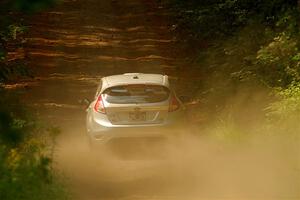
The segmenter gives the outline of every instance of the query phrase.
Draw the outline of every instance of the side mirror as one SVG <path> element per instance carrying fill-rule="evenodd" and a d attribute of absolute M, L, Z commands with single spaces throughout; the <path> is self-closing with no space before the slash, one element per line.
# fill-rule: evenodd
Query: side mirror
<path fill-rule="evenodd" d="M 89 106 L 91 102 L 89 99 L 85 98 L 81 100 L 79 100 L 79 104 L 83 105 L 86 110 Z"/>

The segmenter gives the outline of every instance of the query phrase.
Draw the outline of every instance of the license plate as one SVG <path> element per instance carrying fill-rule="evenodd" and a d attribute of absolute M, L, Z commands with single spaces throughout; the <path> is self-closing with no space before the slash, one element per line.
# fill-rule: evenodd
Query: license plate
<path fill-rule="evenodd" d="M 129 116 L 130 120 L 135 121 L 145 121 L 146 119 L 146 113 L 144 112 L 132 112 L 128 114 L 130 115 Z"/>

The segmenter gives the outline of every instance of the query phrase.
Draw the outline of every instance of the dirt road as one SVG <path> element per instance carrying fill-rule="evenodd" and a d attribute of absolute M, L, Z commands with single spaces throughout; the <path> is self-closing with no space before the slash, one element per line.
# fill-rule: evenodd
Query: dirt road
<path fill-rule="evenodd" d="M 155 0 L 129 0 L 125 1 L 107 0 L 70 0 L 48 11 L 35 16 L 32 21 L 27 48 L 29 63 L 36 75 L 35 79 L 26 93 L 22 98 L 28 104 L 33 106 L 39 116 L 46 121 L 59 126 L 62 130 L 57 149 L 57 165 L 70 179 L 71 190 L 76 198 L 89 200 L 94 199 L 155 199 L 165 197 L 170 198 L 165 186 L 170 182 L 153 168 L 158 168 L 162 163 L 150 161 L 144 162 L 127 161 L 107 164 L 90 159 L 85 136 L 85 113 L 83 108 L 79 105 L 78 100 L 93 97 L 99 79 L 103 76 L 128 72 L 158 73 L 167 74 L 175 81 L 180 71 L 181 60 L 177 58 L 175 41 L 171 32 L 171 21 L 169 17 L 169 10 Z"/>
<path fill-rule="evenodd" d="M 103 76 L 128 72 L 159 73 L 168 74 L 178 87 L 179 92 L 184 88 L 192 89 L 194 84 L 191 80 L 198 78 L 198 74 L 189 70 L 188 79 L 181 69 L 185 64 L 176 47 L 176 42 L 171 31 L 172 21 L 170 14 L 170 10 L 156 0 L 65 0 L 63 4 L 33 17 L 31 21 L 30 36 L 26 49 L 28 56 L 29 63 L 35 73 L 35 78 L 22 96 L 22 100 L 32 107 L 44 121 L 57 125 L 61 128 L 62 133 L 59 137 L 56 155 L 56 164 L 68 178 L 71 190 L 74 195 L 73 199 L 91 200 L 96 199 L 124 199 L 129 200 L 140 199 L 154 200 L 163 199 L 283 199 L 298 194 L 297 181 L 292 178 L 294 172 L 288 171 L 281 159 L 274 159 L 274 151 L 260 151 L 246 148 L 224 151 L 217 146 L 208 142 L 190 141 L 181 148 L 172 149 L 168 160 L 129 160 L 125 161 L 106 159 L 96 159 L 90 156 L 85 135 L 85 110 L 77 103 L 80 99 L 93 97 L 99 79 Z M 177 83 L 178 78 L 184 81 Z"/>

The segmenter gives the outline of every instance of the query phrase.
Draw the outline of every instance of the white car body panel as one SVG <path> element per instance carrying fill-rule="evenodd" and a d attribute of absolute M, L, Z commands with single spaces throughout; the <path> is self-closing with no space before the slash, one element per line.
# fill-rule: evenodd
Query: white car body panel
<path fill-rule="evenodd" d="M 87 116 L 86 123 L 88 136 L 91 142 L 94 143 L 105 144 L 114 139 L 122 137 L 163 137 L 171 135 L 175 132 L 179 131 L 184 119 L 183 114 L 183 105 L 170 88 L 168 76 L 164 75 L 156 74 L 128 73 L 128 74 L 108 76 L 109 77 L 103 77 L 102 79 L 94 100 L 89 106 L 87 110 Z M 102 95 L 108 89 L 116 86 L 131 85 L 153 85 L 162 86 L 169 89 L 168 98 L 162 101 L 151 103 L 129 103 L 127 104 L 109 103 L 104 98 L 103 103 L 106 113 L 102 113 L 95 111 L 94 107 L 97 101 L 97 98 Z M 130 121 L 129 115 L 136 112 L 137 109 L 139 113 L 145 113 L 145 119 L 140 121 Z M 174 97 L 179 105 L 179 109 L 169 113 L 170 100 L 171 102 Z"/>

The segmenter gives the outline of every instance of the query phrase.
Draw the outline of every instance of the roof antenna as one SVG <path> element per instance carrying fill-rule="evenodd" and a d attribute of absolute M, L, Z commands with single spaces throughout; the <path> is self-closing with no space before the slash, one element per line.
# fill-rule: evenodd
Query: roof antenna
<path fill-rule="evenodd" d="M 138 79 L 140 78 L 136 75 L 132 78 L 134 79 Z"/>

